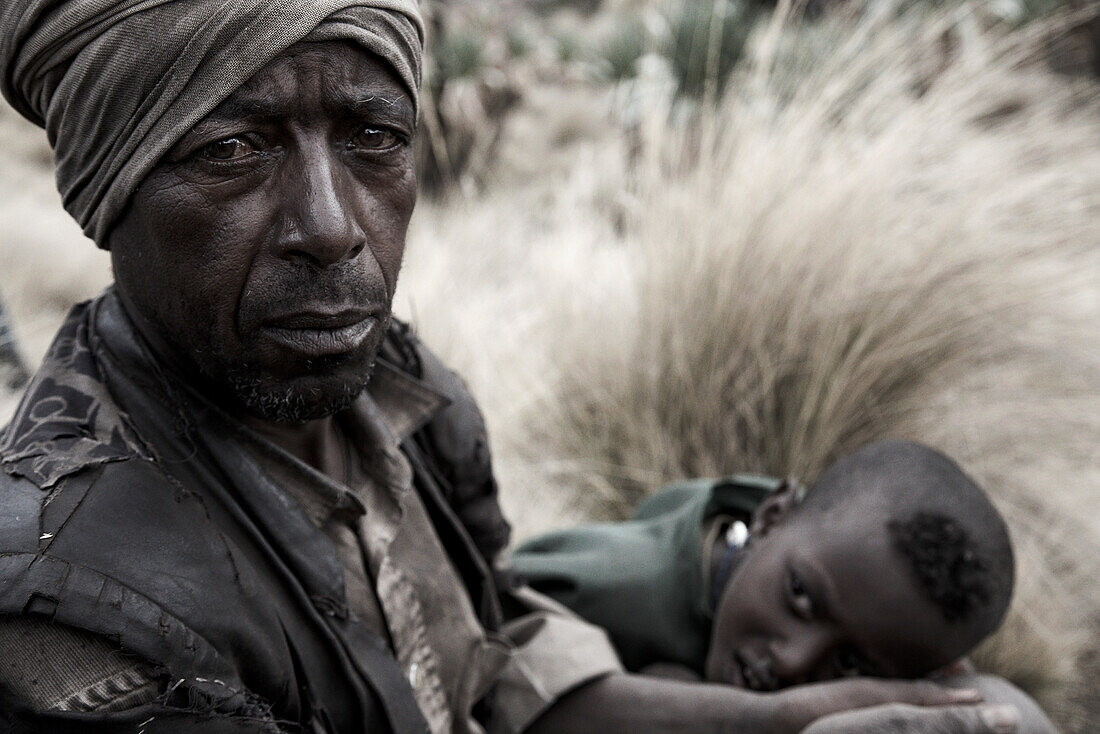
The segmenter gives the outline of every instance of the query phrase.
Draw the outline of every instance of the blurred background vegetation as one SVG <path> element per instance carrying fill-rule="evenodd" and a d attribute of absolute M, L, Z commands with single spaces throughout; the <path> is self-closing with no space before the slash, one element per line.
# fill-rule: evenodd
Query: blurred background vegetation
<path fill-rule="evenodd" d="M 716 101 L 743 60 L 747 38 L 757 25 L 781 17 L 801 25 L 797 44 L 816 46 L 815 52 L 825 56 L 837 39 L 837 17 L 850 24 L 871 14 L 889 14 L 898 17 L 931 16 L 961 4 L 956 0 L 718 0 L 508 0 L 486 3 L 473 0 L 430 0 L 424 4 L 431 30 L 424 88 L 429 99 L 419 151 L 423 189 L 438 196 L 456 187 L 468 194 L 483 185 L 493 166 L 507 119 L 524 107 L 524 94 L 531 84 L 604 88 L 629 98 L 633 87 L 665 82 L 664 93 L 676 96 L 683 115 L 707 100 Z M 1049 67 L 1066 75 L 1100 77 L 1100 27 L 1095 0 L 996 0 L 968 5 L 970 20 L 985 31 L 1036 33 Z M 780 62 L 805 63 L 805 48 L 791 50 Z M 644 100 L 622 100 L 640 105 L 653 102 L 654 89 L 647 89 Z M 641 110 L 621 109 L 628 118 Z"/>
<path fill-rule="evenodd" d="M 1009 621 L 978 655 L 981 664 L 1016 681 L 1039 698 L 1067 732 L 1093 732 L 1100 719 L 1100 406 L 1100 21 L 1096 0 L 434 0 L 424 3 L 430 32 L 417 156 L 423 196 L 413 223 L 397 308 L 469 381 L 487 414 L 503 496 L 519 537 L 584 519 L 623 517 L 637 500 L 666 480 L 744 470 L 812 478 L 835 457 L 869 440 L 889 436 L 923 440 L 951 454 L 988 489 L 1010 522 L 1019 557 L 1019 587 Z M 14 386 L 41 357 L 67 308 L 110 282 L 109 264 L 59 208 L 44 135 L 0 106 L 0 356 L 5 382 Z M 0 409 L 7 416 L 19 391 L 0 391 Z"/>

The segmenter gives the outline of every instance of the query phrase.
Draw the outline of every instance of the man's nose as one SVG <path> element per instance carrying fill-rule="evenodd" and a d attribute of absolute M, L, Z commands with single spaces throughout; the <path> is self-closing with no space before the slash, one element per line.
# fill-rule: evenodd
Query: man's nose
<path fill-rule="evenodd" d="M 825 625 L 804 626 L 781 641 L 776 641 L 771 644 L 772 671 L 782 687 L 821 680 L 829 677 L 825 672 L 828 665 L 828 657 L 837 643 L 836 634 Z"/>
<path fill-rule="evenodd" d="M 279 253 L 285 259 L 300 260 L 317 267 L 326 267 L 355 258 L 365 245 L 366 237 L 358 218 L 356 190 L 357 182 L 332 149 L 323 141 L 300 146 L 297 156 L 290 161 L 282 182 L 286 213 Z"/>

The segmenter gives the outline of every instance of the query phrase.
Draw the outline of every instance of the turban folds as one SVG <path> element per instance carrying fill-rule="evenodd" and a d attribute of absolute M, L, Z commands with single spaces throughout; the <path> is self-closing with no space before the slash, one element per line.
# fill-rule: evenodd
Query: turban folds
<path fill-rule="evenodd" d="M 57 184 L 66 208 L 100 247 L 135 189 L 159 160 L 182 136 L 271 60 L 299 41 L 351 40 L 390 64 L 416 107 L 424 29 L 415 0 L 2 0 L 0 11 L 0 91 L 21 114 L 46 129 L 55 158 Z"/>

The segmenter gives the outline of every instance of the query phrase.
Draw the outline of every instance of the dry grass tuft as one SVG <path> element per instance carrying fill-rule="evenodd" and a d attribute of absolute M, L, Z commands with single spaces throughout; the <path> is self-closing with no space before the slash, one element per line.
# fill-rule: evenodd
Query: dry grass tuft
<path fill-rule="evenodd" d="M 1074 665 L 1081 652 L 1098 647 L 1096 635 L 1078 621 L 1097 610 L 1095 549 L 1100 528 L 1096 448 L 1100 425 L 1100 146 L 1097 89 L 1048 76 L 1014 37 L 995 37 L 962 12 L 920 19 L 874 16 L 800 32 L 779 26 L 759 30 L 750 44 L 756 63 L 733 81 L 718 112 L 688 113 L 693 122 L 671 129 L 660 103 L 642 127 L 631 167 L 614 166 L 603 148 L 581 148 L 571 175 L 538 200 L 499 191 L 476 204 L 478 218 L 494 211 L 486 228 L 458 216 L 439 231 L 458 252 L 432 252 L 432 269 L 440 278 L 411 276 L 424 301 L 434 292 L 455 308 L 420 320 L 432 340 L 444 337 L 486 398 L 521 535 L 585 515 L 620 517 L 655 485 L 680 477 L 751 469 L 811 479 L 838 455 L 883 436 L 908 437 L 936 445 L 958 459 L 993 495 L 1015 531 L 1021 579 L 1012 617 L 979 658 L 1035 693 L 1069 731 L 1085 731 L 1098 706 Z M 497 266 L 482 279 L 464 259 L 474 250 Z M 545 221 L 532 231 L 509 232 L 516 219 Z"/>

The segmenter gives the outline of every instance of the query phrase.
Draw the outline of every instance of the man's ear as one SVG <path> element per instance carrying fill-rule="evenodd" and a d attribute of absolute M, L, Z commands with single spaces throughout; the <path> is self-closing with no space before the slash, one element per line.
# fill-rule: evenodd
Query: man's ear
<path fill-rule="evenodd" d="M 787 517 L 798 503 L 799 499 L 799 485 L 793 482 L 784 482 L 765 499 L 757 508 L 753 515 L 749 529 L 750 537 L 762 537 Z"/>

